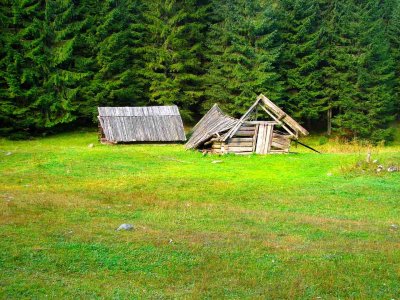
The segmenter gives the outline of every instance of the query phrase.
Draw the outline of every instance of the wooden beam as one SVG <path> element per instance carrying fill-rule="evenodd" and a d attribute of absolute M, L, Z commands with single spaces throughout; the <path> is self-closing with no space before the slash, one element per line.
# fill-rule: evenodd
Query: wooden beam
<path fill-rule="evenodd" d="M 264 104 L 276 115 L 278 119 L 280 119 L 286 124 L 294 130 L 303 134 L 304 135 L 309 135 L 308 131 L 288 115 L 281 109 L 265 96 L 261 93 L 257 99 L 261 99 Z"/>
<path fill-rule="evenodd" d="M 290 134 L 296 137 L 297 139 L 298 135 L 296 131 L 296 134 L 293 133 L 277 118 L 266 108 L 263 106 L 261 106 L 263 110 L 273 118 L 278 124 L 279 125 L 280 125 Z"/>

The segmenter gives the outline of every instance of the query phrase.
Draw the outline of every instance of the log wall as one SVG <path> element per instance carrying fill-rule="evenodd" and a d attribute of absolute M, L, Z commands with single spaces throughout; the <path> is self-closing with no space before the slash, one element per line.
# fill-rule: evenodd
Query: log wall
<path fill-rule="evenodd" d="M 233 153 L 241 155 L 246 155 L 251 154 L 256 152 L 256 146 L 258 130 L 258 125 L 246 124 L 242 125 L 234 136 L 224 142 L 220 141 L 213 141 L 211 145 L 211 152 L 216 153 L 222 154 L 229 153 Z M 271 147 L 268 153 L 288 153 L 289 151 L 291 141 L 288 135 L 284 135 L 274 132 L 273 133 Z"/>

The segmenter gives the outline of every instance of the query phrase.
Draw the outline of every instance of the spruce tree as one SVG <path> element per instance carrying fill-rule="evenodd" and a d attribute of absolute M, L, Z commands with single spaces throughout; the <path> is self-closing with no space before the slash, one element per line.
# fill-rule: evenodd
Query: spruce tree
<path fill-rule="evenodd" d="M 394 62 L 395 70 L 394 102 L 395 110 L 399 119 L 400 119 L 400 2 L 396 0 L 390 0 L 386 2 L 385 8 L 386 8 L 384 21 L 385 19 L 387 22 L 387 37 L 390 44 L 390 51 L 392 58 Z"/>
<path fill-rule="evenodd" d="M 236 115 L 240 115 L 252 104 L 259 93 L 266 93 L 270 98 L 279 103 L 282 87 L 275 65 L 281 50 L 277 43 L 276 34 L 277 28 L 273 18 L 274 10 L 270 2 L 264 5 L 259 1 L 230 0 L 222 3 L 218 1 L 213 1 L 213 21 L 207 37 L 207 52 L 206 97 L 205 108 L 209 107 L 214 103 L 218 103 L 228 111 Z"/>
<path fill-rule="evenodd" d="M 53 127 L 59 124 L 73 122 L 79 115 L 79 110 L 84 99 L 81 92 L 87 84 L 92 75 L 91 65 L 93 65 L 93 52 L 89 50 L 90 46 L 84 35 L 86 31 L 90 29 L 90 16 L 84 4 L 90 4 L 90 1 L 82 1 L 79 6 L 72 0 L 66 0 L 55 2 L 46 2 L 45 23 L 49 30 L 49 34 L 46 46 L 47 50 L 48 72 L 44 77 L 43 85 L 44 93 L 36 101 L 38 107 L 41 107 L 46 117 L 43 127 Z"/>
<path fill-rule="evenodd" d="M 169 0 L 155 0 L 147 2 L 143 14 L 146 26 L 146 30 L 144 54 L 144 74 L 149 82 L 149 89 L 148 93 L 150 104 L 166 105 L 176 104 L 180 107 L 182 116 L 187 120 L 191 119 L 193 109 L 201 100 L 203 96 L 202 81 L 201 75 L 203 71 L 202 63 L 204 46 L 204 31 L 206 27 L 205 18 L 208 7 L 207 1 L 197 0 L 185 0 L 181 1 Z"/>
<path fill-rule="evenodd" d="M 319 119 L 326 106 L 322 93 L 323 88 L 321 84 L 322 78 L 321 64 L 323 47 L 320 12 L 320 7 L 318 1 L 296 0 L 282 0 L 280 3 L 279 17 L 280 23 L 279 30 L 284 50 L 279 62 L 279 71 L 285 83 L 284 102 L 282 106 L 296 118 L 309 121 Z"/>
<path fill-rule="evenodd" d="M 147 95 L 146 90 L 147 82 L 142 74 L 144 65 L 142 52 L 144 47 L 145 41 L 143 36 L 144 32 L 144 26 L 140 14 L 143 6 L 141 1 L 109 1 L 102 3 L 101 14 L 99 25 L 96 30 L 96 38 L 98 41 L 96 48 L 96 59 L 98 70 L 94 76 L 93 85 L 96 94 L 93 101 L 89 102 L 94 106 L 105 105 L 128 106 L 143 105 L 147 104 Z"/>
<path fill-rule="evenodd" d="M 334 118 L 334 124 L 339 134 L 347 137 L 377 140 L 390 139 L 390 133 L 387 128 L 394 115 L 394 96 L 393 92 L 394 78 L 394 65 L 391 57 L 389 44 L 385 37 L 384 26 L 382 22 L 382 10 L 372 1 L 364 5 L 350 1 L 342 9 L 343 16 L 340 28 L 346 31 L 342 33 L 339 46 L 343 49 L 337 51 L 335 65 L 336 72 L 343 72 L 343 66 L 345 75 L 342 81 L 338 100 L 339 112 Z"/>
<path fill-rule="evenodd" d="M 47 71 L 47 56 L 46 41 L 49 35 L 48 28 L 44 22 L 44 17 L 45 5 L 44 1 L 1 1 L 1 12 L 2 28 L 1 41 L 2 47 L 0 60 L 1 74 L 0 72 L 1 96 L 0 104 L 1 116 L 1 128 L 2 134 L 11 134 L 16 133 L 20 136 L 26 135 L 28 131 L 32 130 L 41 125 L 44 121 L 45 117 L 37 104 L 36 100 L 45 93 L 43 87 L 43 78 Z"/>

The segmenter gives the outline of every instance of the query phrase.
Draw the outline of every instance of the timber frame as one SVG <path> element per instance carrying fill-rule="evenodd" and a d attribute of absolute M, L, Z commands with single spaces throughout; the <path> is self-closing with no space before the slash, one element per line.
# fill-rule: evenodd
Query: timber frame
<path fill-rule="evenodd" d="M 265 96 L 260 94 L 252 106 L 244 113 L 240 119 L 235 119 L 223 113 L 216 104 L 210 110 L 199 122 L 193 129 L 191 137 L 186 145 L 187 149 L 197 148 L 214 153 L 225 154 L 225 153 L 246 154 L 256 153 L 259 154 L 288 153 L 290 148 L 290 144 L 292 140 L 296 140 L 301 136 L 308 135 L 308 131 L 288 115 Z M 267 121 L 251 120 L 252 116 L 257 112 L 259 106 L 273 121 Z M 275 130 L 276 125 L 281 127 L 284 132 Z"/>

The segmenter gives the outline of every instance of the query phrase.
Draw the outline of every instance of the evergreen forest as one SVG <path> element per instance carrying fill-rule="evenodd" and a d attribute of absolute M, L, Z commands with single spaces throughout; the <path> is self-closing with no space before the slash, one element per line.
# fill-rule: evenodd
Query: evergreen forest
<path fill-rule="evenodd" d="M 252 104 L 259 93 L 263 93 L 311 131 L 336 135 L 346 139 L 367 139 L 375 142 L 392 139 L 393 133 L 392 125 L 400 116 L 400 0 L 394 0 L 127 0 L 55 0 L 0 0 L 0 135 L 15 138 L 66 130 L 79 126 L 94 126 L 97 122 L 97 106 L 125 106 L 178 105 L 186 124 L 193 124 L 216 102 L 229 114 L 239 116 Z"/>

